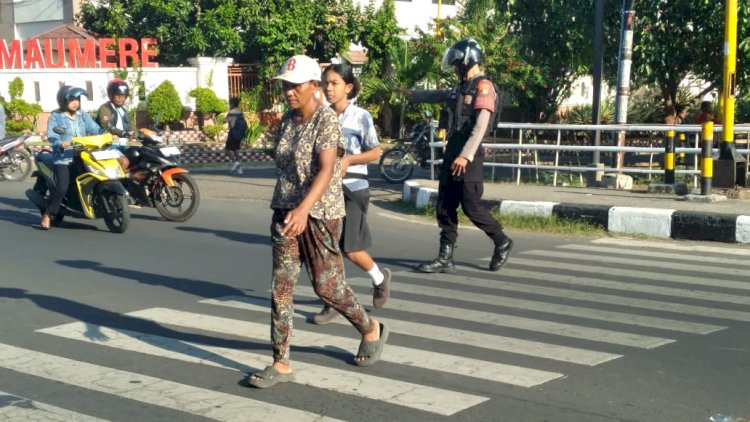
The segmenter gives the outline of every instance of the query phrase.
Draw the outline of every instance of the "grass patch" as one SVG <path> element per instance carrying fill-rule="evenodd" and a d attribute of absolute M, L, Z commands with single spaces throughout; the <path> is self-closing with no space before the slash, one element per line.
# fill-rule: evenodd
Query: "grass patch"
<path fill-rule="evenodd" d="M 496 220 L 501 222 L 504 228 L 522 231 L 541 232 L 559 234 L 571 234 L 600 237 L 611 235 L 608 231 L 601 226 L 589 224 L 585 222 L 565 219 L 554 216 L 532 216 L 508 213 L 502 214 L 496 208 L 489 211 Z M 399 210 L 407 214 L 415 215 L 434 220 L 436 214 L 433 204 L 423 208 L 417 208 L 411 204 L 403 201 L 398 201 L 397 206 Z M 472 223 L 459 207 L 459 222 L 463 225 L 471 225 Z"/>

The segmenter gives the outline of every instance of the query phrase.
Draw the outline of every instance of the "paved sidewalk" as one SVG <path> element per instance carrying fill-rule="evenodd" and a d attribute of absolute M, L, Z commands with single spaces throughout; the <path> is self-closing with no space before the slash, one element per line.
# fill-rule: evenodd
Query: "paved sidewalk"
<path fill-rule="evenodd" d="M 600 188 L 585 188 L 526 185 L 519 186 L 509 183 L 486 183 L 484 198 L 490 202 L 500 206 L 501 212 L 509 212 L 538 215 L 557 215 L 601 225 L 611 231 L 681 239 L 717 241 L 735 243 L 750 243 L 750 199 L 729 199 L 713 203 L 691 202 L 671 194 L 655 194 L 640 190 L 622 191 Z M 265 163 L 244 167 L 244 175 L 230 175 L 227 168 L 196 168 L 190 170 L 200 182 L 202 196 L 233 199 L 270 201 L 275 183 L 275 169 L 272 164 Z M 436 200 L 437 181 L 424 179 L 412 179 L 404 185 L 387 183 L 377 176 L 376 166 L 370 166 L 370 178 L 373 203 L 402 199 L 419 205 Z"/>

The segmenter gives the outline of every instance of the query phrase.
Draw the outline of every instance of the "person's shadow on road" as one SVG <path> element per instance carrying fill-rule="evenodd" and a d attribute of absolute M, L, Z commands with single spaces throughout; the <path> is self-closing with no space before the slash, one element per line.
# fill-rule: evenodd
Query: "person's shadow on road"
<path fill-rule="evenodd" d="M 139 283 L 154 286 L 162 286 L 204 298 L 211 298 L 230 295 L 245 295 L 246 291 L 214 282 L 173 277 L 161 274 L 156 274 L 129 269 L 110 267 L 105 266 L 98 262 L 83 260 L 59 260 L 55 263 L 72 268 L 93 270 L 116 277 L 133 280 Z"/>
<path fill-rule="evenodd" d="M 260 235 L 252 233 L 247 233 L 232 231 L 211 229 L 185 226 L 176 227 L 177 230 L 198 233 L 211 234 L 234 241 L 250 244 L 270 245 L 271 239 L 270 235 Z"/>

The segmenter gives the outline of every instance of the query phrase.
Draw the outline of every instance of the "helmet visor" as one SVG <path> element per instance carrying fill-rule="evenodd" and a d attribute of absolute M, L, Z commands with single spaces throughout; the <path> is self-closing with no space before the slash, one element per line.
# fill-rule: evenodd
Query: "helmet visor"
<path fill-rule="evenodd" d="M 65 96 L 66 101 L 69 101 L 73 99 L 78 99 L 82 96 L 84 96 L 88 97 L 87 92 L 83 89 L 78 87 L 74 87 L 67 92 Z"/>
<path fill-rule="evenodd" d="M 441 69 L 444 71 L 449 71 L 454 70 L 454 66 L 459 64 L 463 62 L 464 56 L 464 52 L 456 49 L 450 46 L 444 53 L 441 62 Z"/>

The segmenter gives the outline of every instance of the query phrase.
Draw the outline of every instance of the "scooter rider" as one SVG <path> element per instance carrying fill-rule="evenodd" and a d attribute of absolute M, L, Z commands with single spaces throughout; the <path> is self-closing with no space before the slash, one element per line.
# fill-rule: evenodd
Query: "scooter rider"
<path fill-rule="evenodd" d="M 130 119 L 124 105 L 130 93 L 129 86 L 123 79 L 116 78 L 109 81 L 106 88 L 109 100 L 100 106 L 97 112 L 97 117 L 96 122 L 107 132 L 111 133 L 115 138 L 126 139 L 130 137 Z M 124 171 L 129 167 L 129 161 L 125 154 L 127 147 L 127 141 L 123 142 L 118 140 L 113 145 L 124 154 L 118 160 Z"/>
<path fill-rule="evenodd" d="M 457 211 L 459 204 L 473 224 L 485 232 L 494 244 L 489 270 L 498 271 L 506 262 L 514 242 L 503 233 L 501 224 L 481 205 L 484 177 L 483 164 L 484 158 L 481 143 L 496 112 L 500 112 L 494 85 L 480 69 L 483 58 L 482 47 L 472 38 L 463 38 L 445 51 L 441 65 L 444 70 L 453 69 L 459 78 L 459 83 L 454 89 L 438 90 L 419 90 L 411 92 L 413 102 L 445 103 L 453 113 L 447 125 L 447 140 L 440 177 L 436 212 L 438 224 L 441 230 L 439 256 L 431 262 L 419 265 L 419 271 L 430 273 L 455 271 L 453 254 L 458 234 L 458 216 Z"/>
<path fill-rule="evenodd" d="M 81 111 L 81 96 L 87 96 L 86 91 L 82 88 L 63 85 L 57 93 L 57 101 L 59 109 L 51 113 L 47 125 L 47 134 L 48 140 L 52 145 L 52 155 L 47 158 L 53 163 L 56 183 L 54 188 L 50 190 L 50 195 L 40 223 L 40 228 L 47 231 L 50 227 L 51 218 L 58 213 L 61 203 L 67 192 L 69 185 L 70 171 L 69 166 L 74 157 L 74 151 L 71 147 L 71 141 L 73 137 L 94 135 L 103 133 L 102 129 L 88 114 Z"/>

